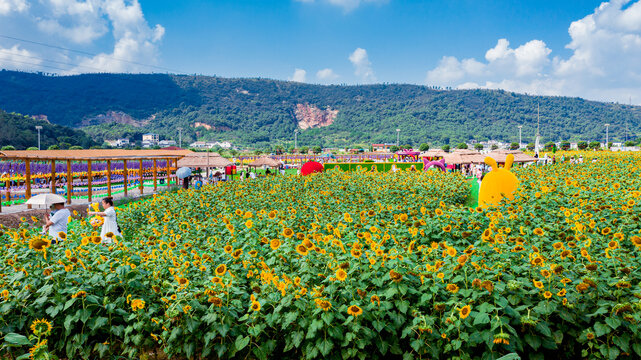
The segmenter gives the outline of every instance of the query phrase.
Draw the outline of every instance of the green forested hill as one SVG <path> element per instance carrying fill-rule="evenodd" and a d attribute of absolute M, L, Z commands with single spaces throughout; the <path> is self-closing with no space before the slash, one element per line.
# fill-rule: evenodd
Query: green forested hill
<path fill-rule="evenodd" d="M 0 147 L 10 145 L 19 150 L 23 150 L 29 147 L 37 147 L 38 140 L 36 126 L 42 126 L 41 133 L 41 148 L 46 149 L 52 145 L 62 145 L 64 149 L 73 146 L 81 146 L 85 149 L 95 145 L 102 145 L 102 140 L 94 141 L 82 131 L 58 125 L 51 124 L 43 120 L 38 120 L 31 117 L 19 114 L 11 114 L 0 110 Z"/>
<path fill-rule="evenodd" d="M 45 114 L 53 123 L 76 127 L 93 124 L 84 129 L 91 134 L 102 137 L 138 136 L 142 132 L 155 131 L 165 138 L 177 139 L 177 127 L 183 127 L 183 143 L 195 140 L 229 140 L 235 144 L 261 146 L 286 142 L 291 145 L 297 122 L 294 112 L 297 104 L 309 104 L 319 108 L 339 110 L 334 124 L 326 127 L 304 130 L 298 135 L 300 145 L 336 146 L 374 142 L 396 142 L 396 128 L 401 129 L 401 142 L 415 144 L 426 142 L 441 144 L 473 140 L 489 140 L 518 141 L 518 125 L 523 125 L 523 142 L 531 142 L 536 128 L 536 105 L 540 103 L 542 141 L 575 140 L 605 140 L 604 123 L 610 123 L 610 140 L 624 140 L 627 125 L 629 138 L 641 133 L 641 108 L 565 97 L 538 97 L 493 90 L 435 90 L 424 86 L 391 84 L 348 86 L 327 86 L 261 79 L 233 79 L 214 77 L 155 74 L 138 75 L 124 74 L 89 74 L 74 76 L 53 76 L 0 70 L 0 108 L 32 115 Z M 86 120 L 111 111 L 121 112 L 144 122 L 135 124 L 98 124 Z M 192 127 L 196 121 L 213 126 L 212 130 Z"/>

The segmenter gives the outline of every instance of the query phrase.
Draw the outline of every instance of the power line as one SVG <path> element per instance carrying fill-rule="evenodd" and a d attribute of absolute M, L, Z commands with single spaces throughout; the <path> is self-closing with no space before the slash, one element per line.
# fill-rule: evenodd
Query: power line
<path fill-rule="evenodd" d="M 2 59 L 2 61 L 6 61 L 21 64 L 31 65 L 35 66 L 51 68 L 58 70 L 65 71 L 67 71 L 67 69 L 63 69 L 59 67 L 52 66 L 40 64 L 41 63 L 36 63 L 20 61 L 12 59 Z"/>
<path fill-rule="evenodd" d="M 28 43 L 46 47 L 53 48 L 61 50 L 73 52 L 90 56 L 99 56 L 109 58 L 114 60 L 133 64 L 141 66 L 163 70 L 171 72 L 180 73 L 185 73 L 185 72 L 178 70 L 159 66 L 141 63 L 129 60 L 123 59 L 118 58 L 104 54 L 97 54 L 85 51 L 72 49 L 50 44 L 35 41 L 24 39 L 14 37 L 0 34 L 0 38 L 10 39 L 13 40 Z"/>
<path fill-rule="evenodd" d="M 1 52 L 12 55 L 13 56 L 17 56 L 29 58 L 38 60 L 46 62 L 56 63 L 59 64 L 72 66 L 77 67 L 82 67 L 95 70 L 102 72 L 103 70 L 101 69 L 89 66 L 71 63 L 52 60 L 29 55 L 19 54 L 15 53 L 5 50 L 0 50 L 0 52 Z M 4 59 L 7 60 L 9 59 Z"/>

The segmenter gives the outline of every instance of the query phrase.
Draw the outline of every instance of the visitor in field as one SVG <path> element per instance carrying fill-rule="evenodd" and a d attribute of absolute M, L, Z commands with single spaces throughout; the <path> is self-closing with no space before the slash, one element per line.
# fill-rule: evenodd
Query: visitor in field
<path fill-rule="evenodd" d="M 102 205 L 105 211 L 101 212 L 88 212 L 88 216 L 89 215 L 103 216 L 104 220 L 101 231 L 102 242 L 105 244 L 109 244 L 113 242 L 113 238 L 116 236 L 121 236 L 117 222 L 117 218 L 115 210 L 113 206 L 113 197 L 105 197 L 102 201 Z"/>
<path fill-rule="evenodd" d="M 52 205 L 52 215 L 45 214 L 45 224 L 44 229 L 53 239 L 52 244 L 55 244 L 57 242 L 66 240 L 67 228 L 68 220 L 71 215 L 70 211 L 64 207 L 64 203 L 57 203 Z"/>

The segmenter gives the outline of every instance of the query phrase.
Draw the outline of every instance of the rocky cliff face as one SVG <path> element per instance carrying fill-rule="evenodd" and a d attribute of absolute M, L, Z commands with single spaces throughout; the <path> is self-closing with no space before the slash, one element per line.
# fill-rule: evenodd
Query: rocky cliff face
<path fill-rule="evenodd" d="M 338 110 L 333 110 L 328 106 L 324 111 L 315 106 L 307 104 L 297 104 L 294 111 L 296 119 L 298 122 L 298 126 L 302 129 L 325 127 L 331 125 L 334 121 L 338 113 Z"/>
<path fill-rule="evenodd" d="M 116 111 L 108 111 L 107 113 L 83 119 L 82 126 L 96 125 L 106 123 L 110 123 L 115 122 L 115 123 L 131 125 L 137 127 L 141 127 L 148 124 L 151 120 L 155 119 L 155 114 L 146 119 L 141 120 L 137 120 L 132 117 L 124 112 Z"/>

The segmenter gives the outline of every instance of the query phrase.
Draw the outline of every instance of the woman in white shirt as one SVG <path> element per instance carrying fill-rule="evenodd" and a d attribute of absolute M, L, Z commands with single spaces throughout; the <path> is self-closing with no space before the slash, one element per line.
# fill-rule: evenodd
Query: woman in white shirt
<path fill-rule="evenodd" d="M 66 239 L 67 229 L 68 220 L 71 214 L 68 209 L 64 208 L 64 203 L 58 203 L 51 206 L 57 211 L 51 216 L 45 213 L 45 223 L 44 230 L 54 239 L 52 243 L 63 241 Z"/>
<path fill-rule="evenodd" d="M 107 197 L 102 200 L 103 212 L 88 212 L 88 215 L 93 215 L 102 216 L 104 219 L 103 225 L 101 231 L 102 242 L 105 244 L 109 244 L 113 242 L 113 238 L 116 236 L 121 236 L 117 222 L 116 212 L 113 206 L 113 200 L 111 197 Z M 111 237 L 107 236 L 111 232 Z"/>

